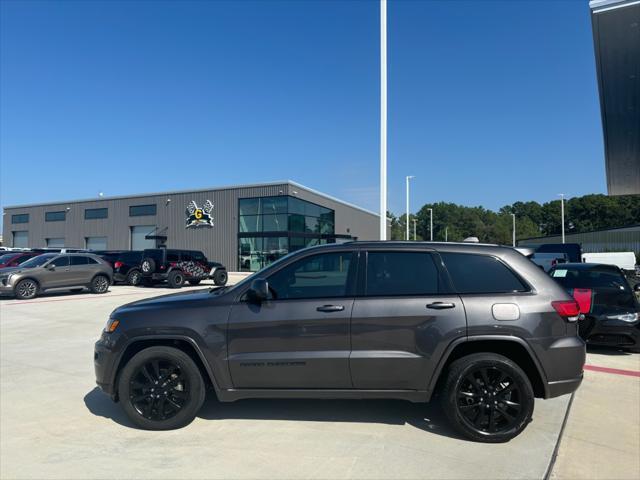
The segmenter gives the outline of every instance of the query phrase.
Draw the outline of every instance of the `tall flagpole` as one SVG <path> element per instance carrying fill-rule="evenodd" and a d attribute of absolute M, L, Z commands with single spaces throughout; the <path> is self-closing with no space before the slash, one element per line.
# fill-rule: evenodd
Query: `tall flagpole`
<path fill-rule="evenodd" d="M 387 0 L 380 0 L 380 102 L 380 240 L 387 240 L 387 136 Z"/>

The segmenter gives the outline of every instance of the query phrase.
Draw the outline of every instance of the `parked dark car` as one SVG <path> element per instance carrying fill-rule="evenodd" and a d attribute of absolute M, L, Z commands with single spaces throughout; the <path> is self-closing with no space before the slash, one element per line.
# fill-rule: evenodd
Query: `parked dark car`
<path fill-rule="evenodd" d="M 586 346 L 577 334 L 578 305 L 563 289 L 533 263 L 512 248 L 474 244 L 399 242 L 352 242 L 303 249 L 281 259 L 234 286 L 169 295 L 135 302 L 113 311 L 95 348 L 94 361 L 98 387 L 118 401 L 134 424 L 147 429 L 175 429 L 192 421 L 204 401 L 206 388 L 212 388 L 221 402 L 262 397 L 363 399 L 368 398 L 394 398 L 427 403 L 437 390 L 449 421 L 466 437 L 483 442 L 504 442 L 519 434 L 531 420 L 535 397 L 549 398 L 574 392 L 581 383 Z"/>
<path fill-rule="evenodd" d="M 160 249 L 148 249 L 144 250 L 140 267 L 142 274 L 142 282 L 148 283 L 166 282 L 170 288 L 180 288 L 186 281 L 193 285 L 197 285 L 203 280 L 212 278 L 215 285 L 221 286 L 226 284 L 228 277 L 226 269 L 221 263 L 209 262 L 203 252 L 194 250 L 172 249 L 158 248 Z"/>
<path fill-rule="evenodd" d="M 107 263 L 97 256 L 89 254 L 70 254 L 46 253 L 34 257 L 26 261 L 19 266 L 0 270 L 0 295 L 7 295 L 14 296 L 19 299 L 30 299 L 45 291 L 62 290 L 81 291 L 86 287 L 94 293 L 106 293 L 112 281 L 112 269 Z"/>
<path fill-rule="evenodd" d="M 612 265 L 584 263 L 569 263 L 556 266 L 549 274 L 575 298 L 584 317 L 579 323 L 579 332 L 588 344 L 601 345 L 624 348 L 634 352 L 640 352 L 640 307 L 634 291 L 640 291 L 640 284 L 632 288 L 621 269 Z"/>
<path fill-rule="evenodd" d="M 124 250 L 120 251 L 105 251 L 93 252 L 106 261 L 113 267 L 114 283 L 125 283 L 129 285 L 136 286 L 140 284 L 142 280 L 142 275 L 140 267 L 143 257 L 143 251 L 133 251 Z"/>
<path fill-rule="evenodd" d="M 33 252 L 11 252 L 0 255 L 0 269 L 15 267 L 17 267 L 29 259 L 39 255 L 39 253 Z"/>

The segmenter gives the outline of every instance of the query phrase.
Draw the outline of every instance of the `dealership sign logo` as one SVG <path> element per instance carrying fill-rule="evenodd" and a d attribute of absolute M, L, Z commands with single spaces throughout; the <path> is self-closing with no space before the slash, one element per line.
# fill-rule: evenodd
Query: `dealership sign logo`
<path fill-rule="evenodd" d="M 214 205 L 210 200 L 207 200 L 201 209 L 194 200 L 190 202 L 187 208 L 187 213 L 186 228 L 211 228 L 214 226 L 212 212 Z"/>

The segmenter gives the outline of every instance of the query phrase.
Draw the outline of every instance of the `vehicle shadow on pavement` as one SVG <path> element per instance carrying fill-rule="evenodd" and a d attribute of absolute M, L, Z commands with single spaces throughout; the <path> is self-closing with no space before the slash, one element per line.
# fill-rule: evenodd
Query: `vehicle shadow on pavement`
<path fill-rule="evenodd" d="M 214 393 L 210 391 L 197 417 L 206 420 L 225 420 L 229 419 L 303 421 L 310 422 L 347 422 L 380 423 L 392 425 L 410 425 L 421 430 L 450 438 L 461 439 L 448 424 L 443 412 L 435 402 L 428 404 L 416 404 L 399 400 L 317 400 L 295 399 L 249 399 L 228 403 L 219 402 Z M 119 405 L 113 402 L 96 387 L 85 395 L 84 400 L 86 407 L 92 414 L 110 419 L 123 426 L 137 428 L 129 420 Z"/>

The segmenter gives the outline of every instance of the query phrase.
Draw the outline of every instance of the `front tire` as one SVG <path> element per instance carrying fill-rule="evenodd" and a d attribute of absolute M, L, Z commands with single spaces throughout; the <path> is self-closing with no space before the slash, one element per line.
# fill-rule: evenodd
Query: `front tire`
<path fill-rule="evenodd" d="M 183 286 L 185 279 L 183 272 L 176 270 L 169 272 L 167 280 L 168 286 L 171 288 L 180 288 Z"/>
<path fill-rule="evenodd" d="M 138 270 L 132 270 L 127 273 L 126 283 L 131 286 L 138 286 L 141 284 L 142 280 L 142 275 L 140 271 Z"/>
<path fill-rule="evenodd" d="M 22 300 L 35 298 L 38 292 L 38 285 L 36 281 L 31 279 L 24 279 L 19 282 L 16 286 L 14 290 L 15 297 Z"/>
<path fill-rule="evenodd" d="M 183 351 L 170 347 L 158 346 L 145 349 L 136 354 L 124 367 L 118 381 L 118 390 L 120 401 L 126 414 L 137 427 L 149 430 L 169 430 L 183 427 L 192 422 L 205 400 L 205 384 L 199 369 L 193 360 Z"/>
<path fill-rule="evenodd" d="M 98 294 L 102 294 L 107 292 L 110 284 L 109 278 L 103 275 L 97 275 L 92 280 L 90 288 L 93 293 Z"/>
<path fill-rule="evenodd" d="M 453 362 L 449 367 L 443 388 L 442 403 L 443 409 L 453 427 L 460 433 L 471 440 L 488 443 L 506 442 L 520 434 L 531 420 L 534 407 L 534 393 L 529 379 L 519 366 L 505 356 L 489 353 L 479 353 L 463 357 Z"/>
<path fill-rule="evenodd" d="M 216 270 L 216 271 L 213 278 L 214 280 L 214 284 L 218 286 L 222 286 L 226 284 L 228 279 L 228 275 L 226 270 Z"/>

